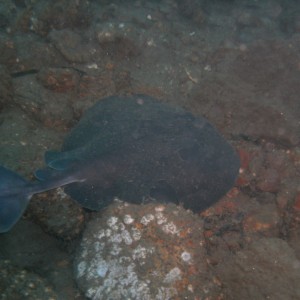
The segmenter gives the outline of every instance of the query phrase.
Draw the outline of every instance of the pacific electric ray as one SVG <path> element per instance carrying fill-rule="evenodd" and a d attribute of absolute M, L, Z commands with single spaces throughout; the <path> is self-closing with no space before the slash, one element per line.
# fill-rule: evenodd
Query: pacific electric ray
<path fill-rule="evenodd" d="M 37 182 L 28 182 L 17 174 L 0 166 L 0 232 L 6 232 L 15 224 L 22 215 L 32 195 L 61 186 L 65 185 L 65 192 L 85 208 L 98 211 L 111 203 L 115 197 L 134 203 L 140 203 L 149 199 L 156 199 L 157 201 L 181 203 L 185 208 L 198 212 L 210 206 L 226 193 L 233 185 L 239 171 L 239 159 L 234 150 L 206 119 L 194 115 L 181 108 L 172 106 L 145 95 L 136 95 L 127 97 L 112 96 L 101 100 L 86 112 L 79 122 L 66 138 L 60 152 L 46 152 L 45 157 L 47 168 L 36 171 Z"/>

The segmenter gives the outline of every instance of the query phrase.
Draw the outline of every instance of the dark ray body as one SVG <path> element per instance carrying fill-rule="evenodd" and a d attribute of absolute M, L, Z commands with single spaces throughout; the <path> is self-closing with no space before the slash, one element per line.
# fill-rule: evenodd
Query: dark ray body
<path fill-rule="evenodd" d="M 181 203 L 185 207 L 197 212 L 210 206 L 226 193 L 233 185 L 239 171 L 239 160 L 234 150 L 208 121 L 201 117 L 197 117 L 180 108 L 165 104 L 148 96 L 140 95 L 126 97 L 109 97 L 101 100 L 86 112 L 80 121 L 67 136 L 60 152 L 47 152 L 45 158 L 48 168 L 36 172 L 37 177 L 42 183 L 22 183 L 21 191 L 26 191 L 26 199 L 41 189 L 39 185 L 43 184 L 49 188 L 67 184 L 64 191 L 84 207 L 94 210 L 99 210 L 110 204 L 115 197 L 129 202 L 138 203 L 150 199 L 156 199 L 157 201 Z M 0 197 L 0 209 L 3 204 Z M 30 185 L 30 193 L 26 188 Z"/>

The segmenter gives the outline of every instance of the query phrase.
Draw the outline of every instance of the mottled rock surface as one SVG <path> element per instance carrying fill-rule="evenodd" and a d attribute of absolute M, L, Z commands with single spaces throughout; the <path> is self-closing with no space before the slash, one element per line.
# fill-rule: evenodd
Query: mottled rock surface
<path fill-rule="evenodd" d="M 7 0 L 0 2 L 0 109 L 1 163 L 30 179 L 34 170 L 42 166 L 43 155 L 46 149 L 59 149 L 66 133 L 95 102 L 107 96 L 138 93 L 147 94 L 185 108 L 195 114 L 207 117 L 238 150 L 241 160 L 241 168 L 236 187 L 218 203 L 201 214 L 201 221 L 190 218 L 200 228 L 197 243 L 193 246 L 177 236 L 159 231 L 155 209 L 147 211 L 155 217 L 147 226 L 136 225 L 147 212 L 139 212 L 133 224 L 124 224 L 124 216 L 116 209 L 108 212 L 110 217 L 118 216 L 117 224 L 123 223 L 128 231 L 134 223 L 145 238 L 128 245 L 123 241 L 119 243 L 124 255 L 137 265 L 139 260 L 133 260 L 132 245 L 155 247 L 155 253 L 147 253 L 150 262 L 154 261 L 153 255 L 159 253 L 155 266 L 160 272 L 160 282 L 154 281 L 155 287 L 175 288 L 181 300 L 183 295 L 194 300 L 197 292 L 202 293 L 202 282 L 192 292 L 189 284 L 193 274 L 217 284 L 219 292 L 213 293 L 214 287 L 208 290 L 213 299 L 264 299 L 269 296 L 274 299 L 294 300 L 299 298 L 297 262 L 300 257 L 300 196 L 299 185 L 300 163 L 300 105 L 299 96 L 300 10 L 299 1 L 268 0 L 262 1 L 187 0 L 135 1 L 96 1 L 76 0 L 52 1 Z M 0 248 L 1 260 L 10 260 L 9 267 L 1 264 L 0 293 L 9 299 L 26 298 L 22 291 L 16 291 L 9 283 L 26 268 L 26 275 L 36 275 L 63 300 L 86 299 L 68 280 L 73 280 L 70 268 L 74 252 L 79 247 L 75 239 L 91 213 L 85 212 L 86 220 L 82 219 L 83 213 L 58 193 L 54 192 L 34 198 L 25 217 L 38 224 L 31 227 L 22 221 L 16 230 L 0 236 Z M 189 278 L 181 257 L 183 252 L 200 253 L 199 266 L 207 271 L 204 261 L 209 263 L 209 273 L 200 274 L 196 264 L 189 265 Z M 99 242 L 107 251 L 98 256 L 110 262 L 114 256 L 108 257 L 112 250 L 109 246 L 116 244 L 105 233 Z M 176 267 L 174 274 L 183 278 L 168 283 L 162 281 Z M 150 277 L 140 267 L 135 269 L 139 282 Z M 101 226 L 114 232 L 107 224 L 108 216 L 104 210 Z M 181 212 L 175 217 L 170 218 L 178 228 Z M 57 251 L 63 249 L 66 255 L 60 260 Z M 49 233 L 58 243 L 49 245 Z M 86 281 L 80 285 L 86 292 L 89 287 Z M 136 215 L 136 208 L 125 214 Z M 185 222 L 195 232 L 196 228 L 191 223 Z M 45 229 L 36 234 L 36 227 Z M 21 290 L 29 291 L 25 283 Z M 92 235 L 90 245 L 95 239 Z"/>
<path fill-rule="evenodd" d="M 88 224 L 77 252 L 74 265 L 75 277 L 80 288 L 88 298 L 97 299 L 159 299 L 163 300 L 172 299 L 193 299 L 199 297 L 211 297 L 215 299 L 220 292 L 220 288 L 209 269 L 205 257 L 205 251 L 203 240 L 202 222 L 198 216 L 174 205 L 165 206 L 158 204 L 136 205 L 117 202 L 102 213 L 95 214 Z"/>
<path fill-rule="evenodd" d="M 58 296 L 49 285 L 49 283 L 45 280 L 36 274 L 20 268 L 14 266 L 12 262 L 8 260 L 0 260 L 0 299 L 3 300 L 19 299 L 38 300 L 42 299 L 45 300 L 53 300 L 58 299 Z"/>
<path fill-rule="evenodd" d="M 223 279 L 225 299 L 235 299 L 238 297 L 242 299 L 264 299 L 268 298 L 273 299 L 300 299 L 300 293 L 299 283 L 300 277 L 300 262 L 296 257 L 294 252 L 283 239 L 271 238 L 267 239 L 261 239 L 256 241 L 249 245 L 245 250 L 238 252 L 234 255 L 227 257 L 226 261 L 218 267 L 219 274 Z"/>

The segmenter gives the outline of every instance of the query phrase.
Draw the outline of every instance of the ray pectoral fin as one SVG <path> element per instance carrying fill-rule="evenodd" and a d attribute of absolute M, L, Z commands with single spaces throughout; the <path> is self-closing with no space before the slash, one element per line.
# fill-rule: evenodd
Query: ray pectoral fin
<path fill-rule="evenodd" d="M 47 165 L 48 165 L 53 161 L 60 159 L 63 157 L 61 152 L 57 151 L 46 151 L 44 155 L 44 160 Z"/>
<path fill-rule="evenodd" d="M 69 169 L 77 163 L 81 161 L 77 159 L 73 159 L 65 158 L 63 159 L 59 159 L 52 161 L 49 163 L 48 164 L 49 167 L 55 169 L 55 170 L 59 170 L 61 171 Z"/>
<path fill-rule="evenodd" d="M 39 169 L 34 172 L 34 176 L 40 181 L 44 181 L 49 179 L 53 177 L 54 175 L 53 176 L 54 171 L 51 169 L 48 168 L 44 169 Z"/>
<path fill-rule="evenodd" d="M 55 151 L 47 151 L 44 156 L 45 164 L 46 162 L 47 166 L 56 170 L 60 170 L 60 171 L 69 169 L 74 165 L 77 163 L 81 162 L 81 159 L 77 158 L 80 157 L 81 150 L 83 149 L 79 148 L 74 151 L 59 152 Z"/>
<path fill-rule="evenodd" d="M 32 185 L 32 189 L 34 194 L 53 189 L 70 184 L 76 182 L 84 182 L 86 179 L 84 172 L 81 172 L 80 168 L 74 168 L 70 170 L 67 170 L 61 171 L 49 168 L 44 168 L 46 169 L 40 169 L 34 172 L 36 178 L 40 181 L 38 184 L 34 184 Z"/>
<path fill-rule="evenodd" d="M 77 181 L 82 181 L 82 173 L 77 170 L 69 169 L 71 170 L 60 170 L 49 168 L 45 168 L 43 169 L 39 169 L 34 172 L 35 177 L 40 181 L 44 182 L 45 181 L 53 181 L 61 182 L 68 181 L 72 182 Z"/>

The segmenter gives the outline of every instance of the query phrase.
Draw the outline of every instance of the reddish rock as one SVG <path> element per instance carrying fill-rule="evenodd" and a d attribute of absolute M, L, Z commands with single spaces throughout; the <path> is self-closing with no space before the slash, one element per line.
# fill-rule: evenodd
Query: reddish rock
<path fill-rule="evenodd" d="M 250 155 L 251 156 L 249 152 L 245 149 L 240 148 L 239 150 L 238 148 L 238 152 L 240 159 L 240 165 L 242 169 L 247 169 L 249 165 L 251 157 L 250 159 Z"/>
<path fill-rule="evenodd" d="M 249 186 L 250 182 L 250 180 L 249 176 L 248 176 L 245 174 L 240 174 L 236 181 L 236 186 L 240 187 L 244 187 Z"/>
<path fill-rule="evenodd" d="M 64 93 L 55 93 L 52 91 L 43 87 L 37 80 L 35 75 L 29 75 L 23 76 L 14 79 L 13 83 L 15 94 L 13 101 L 15 105 L 21 108 L 31 119 L 51 128 L 58 128 L 63 130 L 66 128 L 71 126 L 74 121 L 73 118 L 73 109 L 71 105 L 74 96 L 74 92 Z"/>
<path fill-rule="evenodd" d="M 274 149 L 266 155 L 266 163 L 270 165 L 275 169 L 279 171 L 282 171 L 285 167 L 287 164 L 287 156 L 285 151 L 283 150 Z"/>
<path fill-rule="evenodd" d="M 300 262 L 296 257 L 295 253 L 285 241 L 277 238 L 262 238 L 252 243 L 242 250 L 233 254 L 225 256 L 222 263 L 218 264 L 215 270 L 217 271 L 218 277 L 223 287 L 224 299 L 300 299 L 300 290 L 299 286 L 300 276 Z"/>
<path fill-rule="evenodd" d="M 243 229 L 245 234 L 250 236 L 254 233 L 258 233 L 267 236 L 277 236 L 279 228 L 280 218 L 278 214 L 276 205 L 270 204 L 266 205 L 261 205 L 258 209 L 247 215 L 243 221 Z"/>
<path fill-rule="evenodd" d="M 35 195 L 29 205 L 28 213 L 27 214 L 41 226 L 44 230 L 61 239 L 70 240 L 79 236 L 83 230 L 85 218 L 83 209 L 68 196 L 64 193 L 62 189 L 58 187 L 58 189 L 48 192 Z"/>
<path fill-rule="evenodd" d="M 300 143 L 299 124 L 300 113 L 297 97 L 300 91 L 296 78 L 299 78 L 299 70 L 295 62 L 299 61 L 299 43 L 296 36 L 292 41 L 262 41 L 254 43 L 239 51 L 230 48 L 223 52 L 223 56 L 214 61 L 215 53 L 211 54 L 211 58 L 218 73 L 212 72 L 196 85 L 192 91 L 192 101 L 197 103 L 197 109 L 227 134 L 244 137 L 252 141 L 261 141 L 265 140 L 287 146 L 295 146 Z"/>
<path fill-rule="evenodd" d="M 71 30 L 67 29 L 60 30 L 52 30 L 48 36 L 51 42 L 54 46 L 68 62 L 83 63 L 87 63 L 95 60 L 102 52 L 97 49 L 96 48 L 94 43 L 90 41 L 85 41 L 85 37 Z"/>
<path fill-rule="evenodd" d="M 300 212 L 300 193 L 298 193 L 295 198 L 295 201 L 293 205 L 294 210 L 297 210 L 295 211 Z"/>
<path fill-rule="evenodd" d="M 80 75 L 78 72 L 73 69 L 67 68 L 49 68 L 45 69 L 44 67 L 37 75 L 37 78 L 40 83 L 45 87 L 55 92 L 59 92 L 63 93 L 63 92 L 75 90 L 79 87 L 79 83 Z"/>
<path fill-rule="evenodd" d="M 287 207 L 289 200 L 289 194 L 285 192 L 287 191 L 281 191 L 283 192 L 279 192 L 276 198 L 276 202 L 279 210 L 281 213 L 285 213 L 287 209 Z M 300 206 L 299 204 L 299 208 L 300 210 Z"/>
<path fill-rule="evenodd" d="M 86 28 L 90 24 L 91 18 L 91 14 L 89 4 L 89 2 L 85 0 L 55 0 L 48 3 L 46 2 L 33 2 L 29 4 L 23 4 L 29 7 L 23 10 L 19 15 L 16 21 L 15 29 L 25 32 L 32 31 L 41 36 L 46 36 L 51 29 L 76 28 Z"/>
<path fill-rule="evenodd" d="M 274 193 L 279 191 L 281 182 L 281 177 L 279 173 L 276 169 L 272 168 L 264 168 L 260 173 L 258 179 L 257 177 L 257 182 L 256 187 L 260 190 L 264 192 L 270 192 Z"/>

